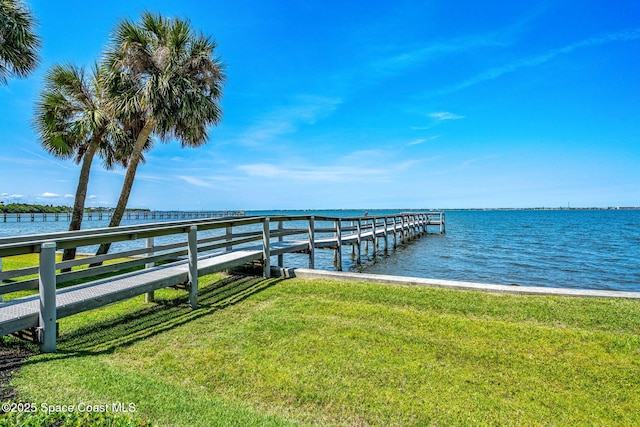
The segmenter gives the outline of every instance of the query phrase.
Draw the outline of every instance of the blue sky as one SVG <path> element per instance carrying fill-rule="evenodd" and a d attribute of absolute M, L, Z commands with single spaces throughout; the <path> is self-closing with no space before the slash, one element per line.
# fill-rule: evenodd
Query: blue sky
<path fill-rule="evenodd" d="M 31 0 L 26 1 L 39 21 L 38 32 L 43 40 L 41 67 L 27 79 L 13 79 L 0 89 L 0 201 L 72 205 L 80 167 L 52 157 L 41 148 L 31 126 L 34 102 L 42 86 L 43 75 L 53 64 L 66 63 L 88 66 L 98 60 L 117 21 L 124 17 L 137 19 L 144 10 L 190 19 L 194 27 L 215 38 L 228 76 L 223 96 L 224 123 L 210 130 L 210 141 L 199 149 L 182 149 L 176 142 L 158 143 L 138 171 L 129 207 L 190 210 L 217 209 L 426 208 L 603 206 L 640 206 L 640 3 L 625 1 L 550 1 L 546 2 L 410 1 L 141 1 L 135 0 L 103 2 Z M 125 171 L 105 171 L 98 162 L 91 173 L 88 206 L 115 206 Z"/>

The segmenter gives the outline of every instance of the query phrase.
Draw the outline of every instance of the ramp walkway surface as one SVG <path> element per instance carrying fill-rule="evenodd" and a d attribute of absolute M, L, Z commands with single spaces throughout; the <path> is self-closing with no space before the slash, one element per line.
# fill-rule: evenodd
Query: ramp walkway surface
<path fill-rule="evenodd" d="M 62 318 L 160 289 L 188 282 L 188 260 L 182 260 L 168 264 L 86 283 L 67 287 L 56 290 L 56 298 L 57 318 Z M 0 336 L 31 328 L 37 327 L 39 323 L 40 302 L 39 295 L 37 294 L 4 302 L 0 307 Z M 202 256 L 198 258 L 198 276 L 219 272 L 251 262 L 262 260 L 263 250 L 262 245 Z M 309 246 L 307 242 L 293 241 L 295 242 L 271 242 L 271 255 L 304 250 Z"/>

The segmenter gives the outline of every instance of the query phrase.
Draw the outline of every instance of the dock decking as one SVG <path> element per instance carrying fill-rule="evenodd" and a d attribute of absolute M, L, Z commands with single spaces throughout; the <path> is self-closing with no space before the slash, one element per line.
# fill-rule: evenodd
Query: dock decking
<path fill-rule="evenodd" d="M 283 254 L 302 253 L 309 255 L 309 267 L 314 268 L 314 254 L 316 249 L 332 249 L 336 252 L 335 263 L 337 270 L 342 270 L 342 246 L 353 246 L 357 254 L 356 262 L 360 262 L 362 241 L 373 241 L 374 251 L 379 239 L 384 239 L 385 251 L 392 238 L 394 244 L 427 233 L 430 227 L 440 233 L 444 232 L 444 213 L 410 213 L 392 216 L 347 218 L 307 217 L 254 217 L 219 220 L 210 219 L 50 234 L 0 239 L 0 257 L 39 252 L 40 266 L 11 271 L 0 272 L 0 295 L 18 290 L 39 289 L 37 294 L 0 303 L 0 336 L 30 329 L 41 344 L 41 350 L 49 353 L 56 350 L 57 319 L 144 294 L 152 301 L 154 291 L 161 288 L 185 284 L 190 296 L 190 305 L 197 308 L 198 277 L 254 262 L 262 262 L 264 277 L 270 277 L 271 257 L 278 257 L 278 265 L 283 266 Z M 112 254 L 55 263 L 55 249 L 72 248 L 100 243 L 146 239 L 146 247 Z M 154 245 L 154 237 L 187 234 L 187 242 Z M 129 259 L 124 262 L 68 272 L 57 271 L 80 265 L 89 265 L 122 258 Z M 61 288 L 57 285 L 80 279 L 88 279 L 104 272 L 116 273 L 115 276 Z M 225 230 L 213 236 L 198 238 L 198 231 Z M 132 272 L 120 273 L 124 269 L 145 265 L 144 269 Z M 38 279 L 19 279 L 38 272 Z M 285 228 L 284 223 L 292 223 L 295 228 Z M 174 259 L 166 265 L 154 264 Z M 11 283 L 2 283 L 8 279 L 18 279 Z M 332 226 L 318 227 L 329 222 Z"/>

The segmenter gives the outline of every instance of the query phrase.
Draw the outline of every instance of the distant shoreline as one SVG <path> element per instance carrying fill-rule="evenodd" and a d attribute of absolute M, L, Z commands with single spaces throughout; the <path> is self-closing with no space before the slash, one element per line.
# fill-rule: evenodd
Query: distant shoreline
<path fill-rule="evenodd" d="M 592 211 L 615 210 L 640 210 L 640 206 L 612 206 L 608 207 L 526 207 L 522 208 L 510 207 L 476 208 L 422 208 L 419 210 L 440 211 Z M 73 208 L 66 206 L 41 205 L 33 204 L 0 204 L 0 214 L 40 214 L 71 213 Z M 325 211 L 350 211 L 354 210 L 373 211 L 414 211 L 418 208 L 373 208 L 361 209 L 339 208 L 325 208 L 327 209 L 265 209 L 270 211 L 316 211 L 320 210 Z M 160 209 L 156 210 L 145 208 L 127 208 L 126 212 L 181 212 L 181 211 Z M 98 207 L 96 208 L 85 208 L 84 213 L 110 213 L 114 208 L 104 207 Z M 264 211 L 264 209 L 249 209 L 245 212 L 260 211 Z M 210 211 L 201 208 L 200 212 Z"/>
<path fill-rule="evenodd" d="M 606 210 L 640 210 L 640 206 L 625 206 L 623 207 L 539 207 L 517 208 L 438 208 L 433 210 L 454 211 L 492 211 L 496 210 L 515 211 L 521 210 L 524 211 L 538 210 L 551 211 L 571 211 L 576 210 L 580 211 L 599 210 L 597 211 Z"/>

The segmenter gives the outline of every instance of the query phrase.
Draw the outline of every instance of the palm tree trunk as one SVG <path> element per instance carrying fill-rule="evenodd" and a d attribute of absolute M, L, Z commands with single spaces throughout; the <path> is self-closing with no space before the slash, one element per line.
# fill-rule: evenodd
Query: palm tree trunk
<path fill-rule="evenodd" d="M 97 133 L 93 137 L 84 155 L 77 187 L 71 221 L 69 227 L 69 231 L 80 230 L 83 218 L 91 167 L 94 156 L 97 151 L 102 135 Z M 75 259 L 76 254 L 76 248 L 69 248 L 64 250 L 62 261 Z M 70 271 L 71 268 L 61 270 L 64 272 Z"/>
<path fill-rule="evenodd" d="M 142 152 L 149 137 L 155 126 L 155 120 L 148 120 L 138 136 L 129 159 L 128 165 L 119 199 L 110 221 L 109 227 L 115 227 L 119 226 L 125 211 L 132 188 L 137 168 L 142 156 Z M 96 256 L 108 253 L 111 243 L 102 243 L 96 253 Z"/>

